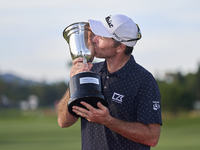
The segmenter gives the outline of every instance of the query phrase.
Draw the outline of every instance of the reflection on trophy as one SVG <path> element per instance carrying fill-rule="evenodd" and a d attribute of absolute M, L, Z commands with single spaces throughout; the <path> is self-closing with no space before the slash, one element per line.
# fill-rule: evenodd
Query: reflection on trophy
<path fill-rule="evenodd" d="M 90 71 L 86 72 L 82 72 L 77 74 L 70 78 L 69 85 L 70 99 L 68 103 L 68 109 L 71 114 L 76 115 L 72 110 L 72 108 L 74 105 L 85 108 L 84 106 L 79 103 L 82 101 L 84 101 L 88 103 L 94 107 L 97 108 L 97 102 L 101 102 L 104 106 L 107 106 L 107 102 L 102 94 L 101 89 L 101 79 L 99 75 Z M 64 29 L 63 34 L 64 37 L 69 45 L 71 56 L 73 60 L 78 57 L 83 57 L 84 59 L 83 63 L 92 62 L 93 60 L 93 52 L 94 48 L 92 43 L 92 39 L 93 35 L 94 35 L 90 29 L 89 24 L 86 22 L 79 22 L 70 25 Z"/>

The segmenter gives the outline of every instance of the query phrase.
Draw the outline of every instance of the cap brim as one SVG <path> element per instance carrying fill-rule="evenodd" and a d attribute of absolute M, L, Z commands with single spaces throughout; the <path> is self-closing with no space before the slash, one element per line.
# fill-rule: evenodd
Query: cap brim
<path fill-rule="evenodd" d="M 110 38 L 113 36 L 110 36 L 110 35 L 104 26 L 101 21 L 93 20 L 89 19 L 89 24 L 93 33 L 100 36 L 104 37 L 108 37 Z"/>

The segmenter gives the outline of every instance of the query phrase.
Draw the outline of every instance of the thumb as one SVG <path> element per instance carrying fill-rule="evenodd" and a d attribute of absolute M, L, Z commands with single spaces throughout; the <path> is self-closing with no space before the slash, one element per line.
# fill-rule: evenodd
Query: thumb
<path fill-rule="evenodd" d="M 94 65 L 90 62 L 89 64 L 88 62 L 88 69 L 91 70 L 91 69 L 93 66 Z"/>

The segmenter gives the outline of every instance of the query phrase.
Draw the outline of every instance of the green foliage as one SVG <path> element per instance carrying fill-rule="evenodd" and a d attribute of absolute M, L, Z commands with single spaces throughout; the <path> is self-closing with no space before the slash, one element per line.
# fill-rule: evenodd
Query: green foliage
<path fill-rule="evenodd" d="M 200 64 L 199 67 L 196 73 L 192 74 L 193 73 L 186 74 L 188 75 L 183 75 L 179 72 L 172 74 L 167 74 L 168 79 L 164 80 L 157 80 L 160 89 L 161 95 L 162 110 L 171 111 L 175 113 L 179 112 L 180 111 L 185 111 L 192 110 L 193 108 L 194 101 L 199 100 L 200 100 Z M 60 100 L 69 86 L 65 83 L 63 82 L 52 84 L 39 84 L 33 85 L 25 84 L 21 85 L 20 83 L 16 81 L 12 83 L 7 83 L 1 80 L 0 81 L 0 99 L 2 95 L 4 95 L 10 99 L 13 104 L 17 104 L 19 101 L 23 100 L 27 100 L 28 97 L 33 94 L 37 96 L 38 97 L 40 106 L 45 106 L 54 105 L 55 101 Z"/>
<path fill-rule="evenodd" d="M 61 99 L 68 87 L 68 85 L 67 84 L 63 82 L 52 84 L 44 84 L 28 85 L 23 85 L 16 82 L 14 83 L 8 83 L 1 80 L 0 81 L 0 99 L 3 95 L 5 96 L 10 100 L 13 105 L 15 105 L 22 100 L 27 100 L 30 95 L 35 95 L 38 97 L 40 106 L 45 106 L 54 105 L 55 101 Z M 1 102 L 0 105 L 1 107 Z"/>
<path fill-rule="evenodd" d="M 175 113 L 176 113 L 179 111 L 191 110 L 193 109 L 193 105 L 196 100 L 200 100 L 200 65 L 199 68 L 196 74 L 192 74 L 190 73 L 184 76 L 179 72 L 175 74 L 168 74 L 168 80 L 161 81 L 157 81 L 160 89 L 161 95 L 162 99 L 161 97 L 162 109 L 164 110 L 171 111 Z"/>

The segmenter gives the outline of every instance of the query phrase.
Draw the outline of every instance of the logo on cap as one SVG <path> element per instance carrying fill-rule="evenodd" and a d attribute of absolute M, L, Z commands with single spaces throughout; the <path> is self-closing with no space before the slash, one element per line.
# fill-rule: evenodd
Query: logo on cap
<path fill-rule="evenodd" d="M 112 34 L 118 41 L 122 41 L 122 37 L 121 39 L 116 33 L 112 33 Z"/>
<path fill-rule="evenodd" d="M 113 27 L 112 20 L 110 20 L 111 16 L 106 17 L 105 19 L 107 23 L 110 28 Z"/>

